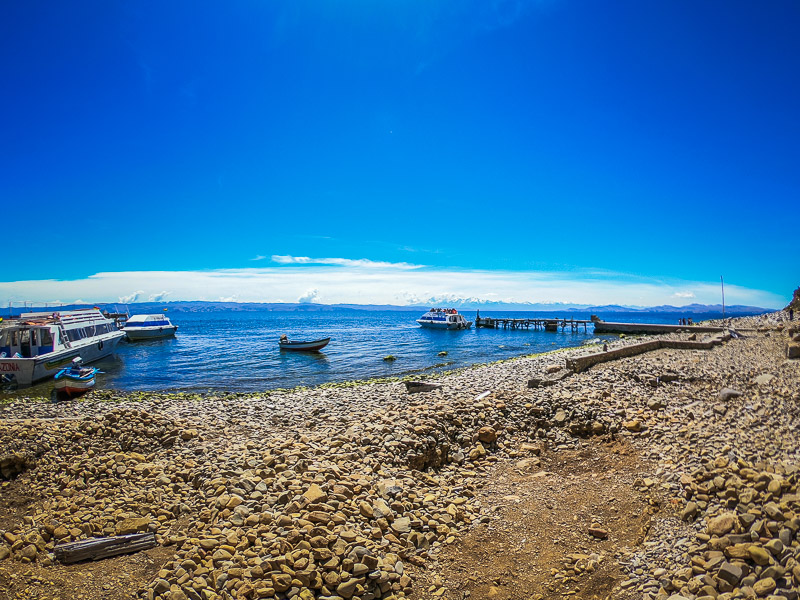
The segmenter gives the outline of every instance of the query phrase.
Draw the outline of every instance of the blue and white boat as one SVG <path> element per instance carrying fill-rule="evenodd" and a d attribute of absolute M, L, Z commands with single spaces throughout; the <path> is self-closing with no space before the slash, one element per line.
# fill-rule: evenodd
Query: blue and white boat
<path fill-rule="evenodd" d="M 472 322 L 465 319 L 456 309 L 450 308 L 432 308 L 416 321 L 423 327 L 441 329 L 468 329 L 472 326 Z"/>
<path fill-rule="evenodd" d="M 51 313 L 25 313 L 6 322 L 0 331 L 0 382 L 20 385 L 29 385 L 34 382 L 52 377 L 79 356 L 84 363 L 96 361 L 110 355 L 125 334 L 118 330 L 116 323 L 95 308 Z"/>
<path fill-rule="evenodd" d="M 166 315 L 162 314 L 152 314 L 148 315 L 133 315 L 127 319 L 123 329 L 130 341 L 162 338 L 169 337 L 174 335 L 178 327 L 172 323 Z"/>
<path fill-rule="evenodd" d="M 95 377 L 100 371 L 93 367 L 83 367 L 81 357 L 73 358 L 72 367 L 59 371 L 55 376 L 55 388 L 59 393 L 63 393 L 69 396 L 75 396 L 86 392 L 95 387 Z"/>

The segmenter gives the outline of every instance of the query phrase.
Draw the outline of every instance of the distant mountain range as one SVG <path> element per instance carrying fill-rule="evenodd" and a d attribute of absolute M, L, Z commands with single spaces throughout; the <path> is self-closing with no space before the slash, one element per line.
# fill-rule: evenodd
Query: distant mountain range
<path fill-rule="evenodd" d="M 597 306 L 581 304 L 555 303 L 529 303 L 479 302 L 473 299 L 458 301 L 447 301 L 422 305 L 377 305 L 337 304 L 331 305 L 311 303 L 250 303 L 193 301 L 147 302 L 126 304 L 114 303 L 104 303 L 95 305 L 108 312 L 153 313 L 160 312 L 166 309 L 170 312 L 206 312 L 229 311 L 248 312 L 259 311 L 292 312 L 369 311 L 400 311 L 423 312 L 432 306 L 441 306 L 454 307 L 467 311 L 481 310 L 493 312 L 504 311 L 536 311 L 565 313 L 576 312 L 601 314 L 628 312 L 653 313 L 678 313 L 685 315 L 723 312 L 720 304 L 708 305 L 695 303 L 679 307 L 668 305 L 650 307 L 615 305 L 603 305 Z M 47 312 L 91 307 L 93 305 L 65 305 L 56 307 L 52 306 L 43 307 L 13 307 L 11 314 L 8 307 L 0 309 L 0 316 L 18 315 L 22 312 Z M 737 305 L 725 306 L 726 315 L 750 315 L 767 313 L 775 310 L 760 307 Z"/>

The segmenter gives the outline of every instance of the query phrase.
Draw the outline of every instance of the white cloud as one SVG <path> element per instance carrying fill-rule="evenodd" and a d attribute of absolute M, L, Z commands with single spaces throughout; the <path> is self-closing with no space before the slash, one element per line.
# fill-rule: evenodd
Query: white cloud
<path fill-rule="evenodd" d="M 266 259 L 267 257 L 263 255 L 258 255 L 253 258 L 249 260 L 254 261 L 258 261 Z"/>
<path fill-rule="evenodd" d="M 125 304 L 137 302 L 139 299 L 145 295 L 145 291 L 141 290 L 138 290 L 129 295 L 119 297 L 119 302 Z"/>
<path fill-rule="evenodd" d="M 694 293 L 693 292 L 685 291 L 678 291 L 673 294 L 672 297 L 675 298 L 687 299 L 696 297 Z"/>
<path fill-rule="evenodd" d="M 320 299 L 320 294 L 318 289 L 312 289 L 307 291 L 297 299 L 297 303 L 319 303 Z"/>
<path fill-rule="evenodd" d="M 55 298 L 88 298 L 92 302 L 121 302 L 133 296 L 138 300 L 204 300 L 235 297 L 238 302 L 273 302 L 293 298 L 325 303 L 396 304 L 428 304 L 433 299 L 471 299 L 475 301 L 544 302 L 645 305 L 684 304 L 690 301 L 711 304 L 720 303 L 719 282 L 671 281 L 614 273 L 600 277 L 587 271 L 565 272 L 462 270 L 430 267 L 409 269 L 392 266 L 381 267 L 373 261 L 348 261 L 341 258 L 341 262 L 320 264 L 290 262 L 262 268 L 174 271 L 102 272 L 83 279 L 0 282 L 0 305 L 21 301 L 50 302 Z M 727 305 L 742 304 L 778 308 L 786 304 L 786 299 L 772 293 L 729 284 L 725 288 Z M 680 296 L 691 289 L 694 297 Z"/>
<path fill-rule="evenodd" d="M 395 263 L 379 261 L 374 261 L 367 259 L 325 258 L 298 257 L 286 255 L 272 255 L 271 260 L 277 264 L 312 265 L 330 265 L 359 268 L 386 269 L 393 269 L 410 270 L 424 268 L 424 265 L 417 265 L 403 262 Z"/>

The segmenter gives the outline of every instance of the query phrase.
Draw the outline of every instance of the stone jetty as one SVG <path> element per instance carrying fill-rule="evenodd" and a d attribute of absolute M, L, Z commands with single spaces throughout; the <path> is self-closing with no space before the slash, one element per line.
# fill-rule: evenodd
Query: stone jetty
<path fill-rule="evenodd" d="M 257 394 L 174 394 L 95 391 L 79 401 L 54 404 L 33 399 L 0 406 L 0 598 L 280 599 L 321 600 L 513 598 L 797 599 L 800 583 L 800 360 L 795 359 L 800 327 L 782 312 L 732 322 L 749 333 L 706 344 L 688 345 L 689 333 L 661 335 L 652 350 L 600 363 L 577 373 L 566 368 L 569 361 L 642 343 L 634 337 L 476 367 L 428 379 L 411 394 L 403 382 L 363 383 Z M 154 533 L 157 548 L 66 566 L 55 560 L 57 546 L 87 538 Z"/>

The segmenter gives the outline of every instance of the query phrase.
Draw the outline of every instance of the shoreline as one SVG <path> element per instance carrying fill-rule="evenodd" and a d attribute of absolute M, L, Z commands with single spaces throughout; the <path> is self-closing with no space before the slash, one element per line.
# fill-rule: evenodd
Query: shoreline
<path fill-rule="evenodd" d="M 153 352 L 136 352 L 136 345 L 123 344 L 118 351 L 118 358 L 98 363 L 98 367 L 107 373 L 98 378 L 98 389 L 163 393 L 211 393 L 229 391 L 240 393 L 263 393 L 267 388 L 286 389 L 299 385 L 344 384 L 358 380 L 384 380 L 445 373 L 463 368 L 526 355 L 562 346 L 581 347 L 581 343 L 599 337 L 594 334 L 543 336 L 537 331 L 531 338 L 504 332 L 497 333 L 487 330 L 486 336 L 471 336 L 465 344 L 431 340 L 424 336 L 418 340 L 417 331 L 411 336 L 408 351 L 396 364 L 387 366 L 380 361 L 381 353 L 373 355 L 363 347 L 357 358 L 339 352 L 347 349 L 346 345 L 328 357 L 321 355 L 323 366 L 317 367 L 315 361 L 295 360 L 279 360 L 269 352 L 239 360 L 233 355 L 223 361 L 227 366 L 220 369 L 212 362 L 187 362 L 187 353 L 192 354 L 192 335 L 174 347 L 152 348 Z M 12 402 L 17 398 L 52 398 L 52 380 L 45 380 L 27 388 L 15 390 L 8 389 L 0 390 L 0 403 Z M 153 379 L 151 369 L 161 361 L 167 368 Z M 442 350 L 449 351 L 450 357 L 437 362 L 431 355 Z M 391 353 L 394 346 L 383 344 L 382 353 Z M 396 332 L 390 340 L 392 344 L 398 343 Z M 215 374 L 212 378 L 206 377 L 206 372 Z"/>
<path fill-rule="evenodd" d="M 0 439 L 21 471 L 14 479 L 0 482 L 0 497 L 19 500 L 16 510 L 0 503 L 0 580 L 16 587 L 25 581 L 24 570 L 34 568 L 37 577 L 69 587 L 88 566 L 69 569 L 54 564 L 49 554 L 55 542 L 136 529 L 155 531 L 159 548 L 94 563 L 108 586 L 119 584 L 119 569 L 135 574 L 137 594 L 108 597 L 173 598 L 288 598 L 462 598 L 465 590 L 502 599 L 515 597 L 512 580 L 499 586 L 491 569 L 467 563 L 477 579 L 458 575 L 476 535 L 510 554 L 502 544 L 536 535 L 538 526 L 513 508 L 537 496 L 543 500 L 527 509 L 535 512 L 553 496 L 540 486 L 561 484 L 565 503 L 577 479 L 591 492 L 571 500 L 576 516 L 591 503 L 595 517 L 570 528 L 563 542 L 539 541 L 559 558 L 519 576 L 542 598 L 556 598 L 570 592 L 578 598 L 604 573 L 613 598 L 661 598 L 694 585 L 695 575 L 680 579 L 690 559 L 733 545 L 703 532 L 711 521 L 728 513 L 729 496 L 715 496 L 700 473 L 737 475 L 752 510 L 764 510 L 770 499 L 785 498 L 784 523 L 800 523 L 797 495 L 798 471 L 782 465 L 779 483 L 758 489 L 767 465 L 797 464 L 800 449 L 785 434 L 800 428 L 800 379 L 797 362 L 780 358 L 786 336 L 780 312 L 758 318 L 762 331 L 711 350 L 661 350 L 596 366 L 586 372 L 562 377 L 565 357 L 586 352 L 590 347 L 565 348 L 473 366 L 423 379 L 443 384 L 438 390 L 407 395 L 400 382 L 357 381 L 355 385 L 332 384 L 257 394 L 125 392 L 115 402 L 94 398 L 69 403 L 21 402 L 0 407 Z M 654 511 L 647 519 L 649 535 L 624 537 L 627 521 L 605 507 L 606 490 L 596 485 L 609 473 L 618 473 L 608 489 L 631 510 Z M 800 560 L 796 530 L 793 535 L 777 560 Z M 588 456 L 607 466 L 606 474 L 581 476 Z M 719 562 L 702 571 L 723 595 Z M 746 555 L 731 562 L 749 565 L 757 583 L 769 579 Z M 530 378 L 555 377 L 550 387 L 529 388 Z M 744 395 L 723 400 L 717 396 L 729 383 Z M 796 587 L 791 567 L 772 581 Z M 675 549 L 675 530 L 697 541 Z M 497 533 L 501 523 L 526 523 L 525 529 Z M 739 458 L 718 466 L 715 458 L 727 453 Z M 511 476 L 516 482 L 504 496 L 498 491 Z M 758 531 L 780 541 L 783 529 Z M 135 562 L 145 556 L 153 563 L 149 570 Z M 639 342 L 631 336 L 612 348 Z M 746 525 L 740 520 L 730 527 L 737 532 Z M 742 470 L 755 470 L 751 483 Z"/>
<path fill-rule="evenodd" d="M 521 360 L 539 358 L 561 353 L 576 353 L 575 356 L 583 356 L 579 351 L 595 349 L 603 343 L 586 343 L 576 346 L 566 346 L 542 352 L 518 355 L 482 363 L 477 363 L 440 371 L 433 371 L 437 365 L 417 370 L 403 376 L 381 377 L 327 382 L 310 386 L 301 385 L 290 388 L 276 388 L 259 391 L 198 390 L 133 390 L 95 389 L 75 399 L 60 400 L 59 403 L 125 400 L 128 395 L 152 395 L 169 398 L 174 397 L 193 396 L 204 398 L 211 396 L 233 396 L 241 398 L 259 398 L 273 394 L 326 389 L 350 388 L 376 384 L 396 384 L 417 379 L 425 381 L 440 379 L 489 366 Z M 671 338 L 676 336 L 668 334 L 657 336 L 642 334 L 623 334 L 617 338 L 606 343 L 611 350 L 633 344 L 643 339 Z M 52 398 L 41 395 L 36 395 L 19 397 L 10 395 L 5 399 L 0 392 L 0 411 L 4 408 L 19 403 L 37 402 L 42 403 L 53 403 Z"/>

